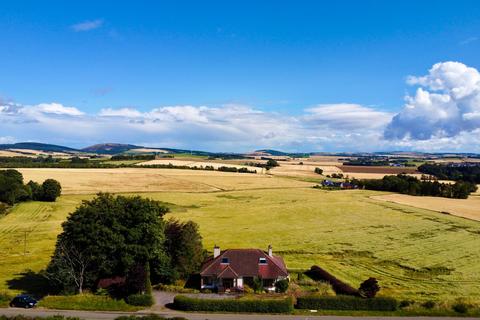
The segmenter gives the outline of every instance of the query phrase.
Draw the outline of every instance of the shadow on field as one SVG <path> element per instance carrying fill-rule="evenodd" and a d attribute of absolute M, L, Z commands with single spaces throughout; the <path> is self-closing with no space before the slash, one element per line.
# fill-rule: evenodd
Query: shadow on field
<path fill-rule="evenodd" d="M 9 289 L 22 291 L 22 293 L 30 294 L 36 298 L 41 298 L 47 295 L 50 287 L 48 279 L 41 273 L 37 273 L 28 269 L 27 271 L 20 273 L 16 274 L 16 278 L 6 281 Z"/>

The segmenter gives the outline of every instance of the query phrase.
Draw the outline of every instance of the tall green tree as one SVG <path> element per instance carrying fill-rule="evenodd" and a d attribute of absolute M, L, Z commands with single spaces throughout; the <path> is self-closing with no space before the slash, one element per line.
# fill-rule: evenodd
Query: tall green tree
<path fill-rule="evenodd" d="M 59 197 L 61 194 L 61 186 L 59 182 L 53 179 L 48 179 L 43 182 L 42 187 L 42 200 L 45 201 L 54 202 L 58 196 Z"/>
<path fill-rule="evenodd" d="M 16 170 L 12 169 L 6 170 L 0 170 L 0 202 L 3 202 L 12 205 L 18 202 L 23 201 L 29 200 L 31 197 L 31 190 L 23 184 L 23 177 L 21 173 Z"/>
<path fill-rule="evenodd" d="M 153 273 L 158 272 L 157 278 L 169 273 L 169 260 L 164 245 L 165 240 L 163 216 L 168 212 L 168 208 L 156 201 L 139 197 L 113 196 L 109 194 L 100 194 L 91 201 L 85 201 L 68 218 L 62 225 L 63 231 L 58 237 L 54 254 L 46 272 L 62 291 L 80 291 L 84 288 L 94 289 L 97 281 L 102 278 L 117 276 L 125 276 L 140 264 L 144 266 L 149 263 Z M 82 263 L 76 264 L 68 263 L 68 255 L 77 257 Z M 82 271 L 82 283 L 78 284 L 77 278 Z"/>
<path fill-rule="evenodd" d="M 206 256 L 206 252 L 203 248 L 202 242 L 202 238 L 200 234 L 198 225 L 194 221 L 181 222 L 174 219 L 167 220 L 165 231 L 166 241 L 166 249 L 170 257 L 173 271 L 174 269 L 177 275 L 182 278 L 186 278 L 190 275 L 199 271 L 199 269 Z"/>

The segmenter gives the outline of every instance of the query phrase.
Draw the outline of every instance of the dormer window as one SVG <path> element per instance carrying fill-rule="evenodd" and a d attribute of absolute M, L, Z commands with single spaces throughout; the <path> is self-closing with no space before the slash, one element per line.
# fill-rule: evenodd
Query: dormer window
<path fill-rule="evenodd" d="M 267 262 L 266 258 L 259 258 L 259 264 L 267 264 Z"/>
<path fill-rule="evenodd" d="M 229 264 L 229 259 L 227 258 L 222 258 L 221 260 L 221 264 Z"/>

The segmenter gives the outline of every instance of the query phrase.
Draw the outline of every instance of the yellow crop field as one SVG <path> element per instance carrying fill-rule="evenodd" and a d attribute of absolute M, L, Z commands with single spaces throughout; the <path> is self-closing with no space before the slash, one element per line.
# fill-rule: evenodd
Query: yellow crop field
<path fill-rule="evenodd" d="M 257 174 L 218 172 L 199 170 L 129 168 L 111 169 L 46 169 L 26 168 L 28 169 L 17 169 L 23 174 L 25 181 L 31 180 L 39 182 L 49 178 L 55 179 L 62 183 L 63 194 L 92 194 L 100 192 L 157 192 L 161 191 L 176 192 L 184 191 L 191 192 L 208 192 L 230 190 L 273 188 L 292 188 L 314 186 L 310 183 Z"/>
<path fill-rule="evenodd" d="M 480 221 L 480 196 L 473 195 L 466 199 L 452 199 L 436 197 L 422 197 L 399 194 L 390 194 L 371 197 L 374 199 L 408 205 L 414 207 L 432 210 L 434 211 L 446 213 L 469 219 Z"/>
<path fill-rule="evenodd" d="M 0 290 L 20 290 L 15 285 L 27 270 L 40 271 L 47 265 L 62 223 L 82 200 L 91 198 L 97 191 L 121 192 L 131 194 L 138 194 L 171 204 L 172 210 L 168 215 L 183 220 L 192 219 L 199 224 L 205 247 L 210 250 L 215 243 L 224 248 L 264 248 L 271 243 L 276 253 L 282 255 L 291 270 L 306 269 L 316 264 L 355 286 L 370 276 L 378 278 L 384 294 L 415 300 L 451 300 L 463 297 L 480 304 L 480 222 L 420 208 L 414 206 L 379 200 L 391 196 L 386 193 L 360 190 L 338 191 L 327 191 L 311 188 L 312 183 L 271 175 L 164 169 L 126 168 L 121 169 L 22 169 L 25 178 L 40 181 L 50 177 L 60 180 L 66 192 L 54 203 L 29 202 L 19 204 L 7 215 L 0 218 Z M 477 197 L 464 201 L 476 205 Z"/>

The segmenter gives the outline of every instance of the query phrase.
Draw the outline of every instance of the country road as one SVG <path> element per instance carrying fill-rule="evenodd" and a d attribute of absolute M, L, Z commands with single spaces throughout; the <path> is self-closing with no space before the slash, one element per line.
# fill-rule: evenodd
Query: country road
<path fill-rule="evenodd" d="M 183 317 L 190 320 L 273 320 L 277 319 L 284 320 L 352 320 L 356 319 L 369 320 L 378 320 L 382 319 L 395 320 L 423 320 L 451 320 L 455 319 L 468 320 L 478 320 L 478 318 L 468 318 L 464 317 L 460 318 L 450 317 L 358 317 L 336 316 L 318 316 L 296 315 L 275 315 L 253 314 L 214 314 L 188 313 L 172 311 L 169 310 L 162 312 L 155 311 L 154 313 L 166 317 Z M 39 308 L 35 309 L 0 308 L 0 315 L 11 316 L 19 315 L 43 317 L 58 315 L 72 317 L 76 317 L 87 320 L 112 320 L 120 316 L 129 315 L 135 315 L 140 316 L 153 313 L 148 310 L 130 313 L 126 312 L 111 312 L 89 311 L 67 310 L 52 310 Z"/>

